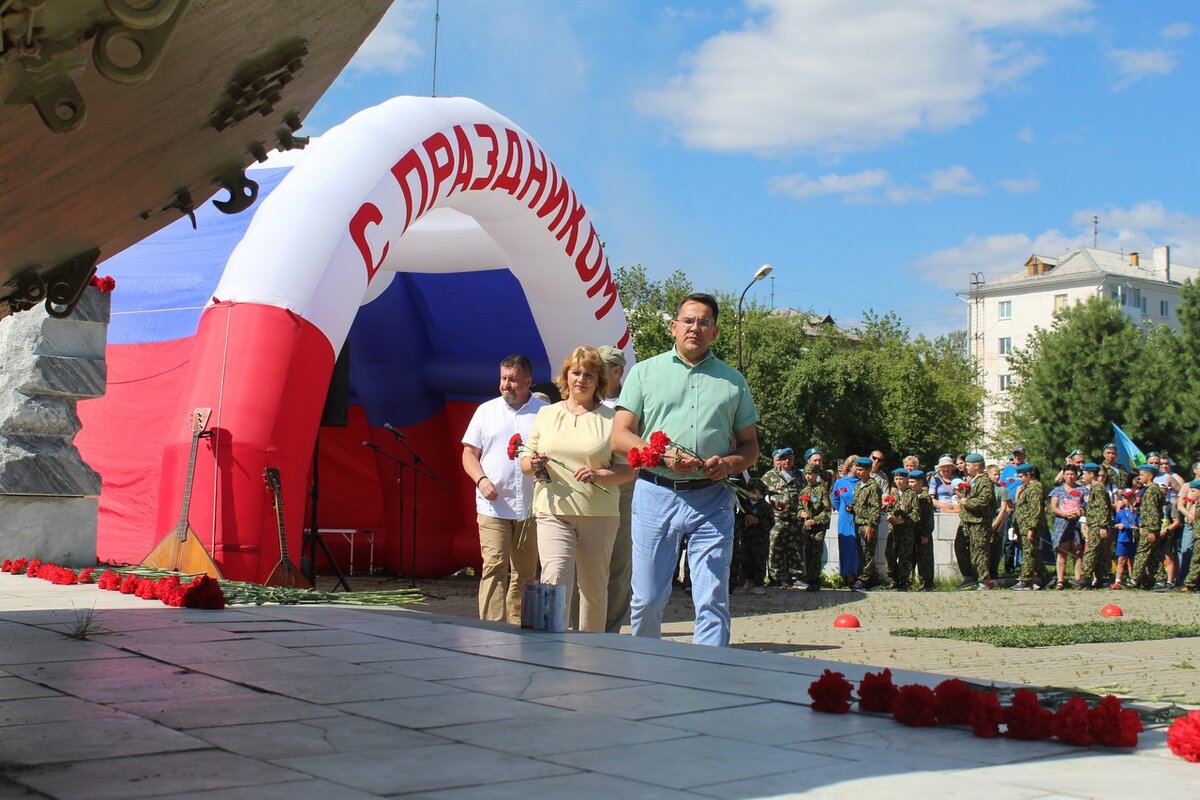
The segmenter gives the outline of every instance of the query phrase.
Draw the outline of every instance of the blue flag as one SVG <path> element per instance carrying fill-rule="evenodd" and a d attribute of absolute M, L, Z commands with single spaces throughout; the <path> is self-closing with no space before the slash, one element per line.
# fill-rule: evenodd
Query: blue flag
<path fill-rule="evenodd" d="M 1118 461 L 1126 466 L 1131 470 L 1136 470 L 1146 461 L 1146 457 L 1140 449 L 1122 430 L 1116 423 L 1112 423 L 1114 439 L 1118 455 Z"/>

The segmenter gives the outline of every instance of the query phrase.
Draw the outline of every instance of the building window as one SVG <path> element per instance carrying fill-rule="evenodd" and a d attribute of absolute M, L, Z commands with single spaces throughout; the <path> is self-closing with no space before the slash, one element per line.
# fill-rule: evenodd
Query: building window
<path fill-rule="evenodd" d="M 1001 374 L 999 377 L 999 390 L 1002 392 L 1008 391 L 1011 386 L 1012 380 L 1011 374 Z"/>
<path fill-rule="evenodd" d="M 1012 301 L 999 301 L 998 305 L 999 315 L 999 319 L 1004 320 L 1011 319 L 1012 315 Z"/>
<path fill-rule="evenodd" d="M 1063 310 L 1067 308 L 1067 300 L 1068 296 L 1065 294 L 1058 294 L 1053 296 L 1053 309 L 1055 312 Z"/>
<path fill-rule="evenodd" d="M 1145 316 L 1148 314 L 1147 305 L 1147 297 L 1140 297 L 1140 310 L 1142 315 Z"/>
<path fill-rule="evenodd" d="M 1160 316 L 1166 317 L 1169 316 L 1169 302 L 1166 300 L 1160 300 Z"/>
<path fill-rule="evenodd" d="M 1010 337 L 1001 337 L 999 340 L 999 355 L 1007 355 L 1011 353 L 1012 347 L 1012 341 Z"/>
<path fill-rule="evenodd" d="M 1130 304 L 1137 308 L 1144 308 L 1141 296 L 1141 292 L 1139 288 L 1131 288 L 1129 290 Z"/>

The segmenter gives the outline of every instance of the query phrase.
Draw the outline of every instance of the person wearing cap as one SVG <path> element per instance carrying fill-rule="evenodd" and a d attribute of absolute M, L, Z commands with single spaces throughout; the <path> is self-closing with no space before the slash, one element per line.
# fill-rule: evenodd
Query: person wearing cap
<path fill-rule="evenodd" d="M 805 465 L 803 472 L 805 484 L 798 499 L 801 524 L 801 556 L 803 588 L 811 592 L 819 591 L 823 563 L 824 542 L 831 518 L 831 506 L 828 490 L 822 481 L 823 469 L 811 462 Z"/>
<path fill-rule="evenodd" d="M 1108 569 L 1112 562 L 1113 539 L 1111 531 L 1113 513 L 1112 502 L 1106 485 L 1103 481 L 1107 472 L 1106 468 L 1094 462 L 1086 462 L 1083 466 L 1083 480 L 1086 508 L 1084 524 L 1085 547 L 1082 571 L 1084 588 L 1100 588 L 1107 585 Z"/>
<path fill-rule="evenodd" d="M 913 524 L 912 549 L 912 563 L 921 582 L 921 591 L 929 592 L 934 590 L 935 572 L 933 534 L 935 527 L 934 506 L 931 498 L 924 485 L 925 472 L 919 469 L 909 471 L 909 485 L 916 498 Z M 912 575 L 911 570 L 908 577 L 909 586 L 912 586 Z"/>
<path fill-rule="evenodd" d="M 1037 468 L 1028 463 L 1022 463 L 1017 468 L 1020 484 L 1014 504 L 1014 525 L 1021 548 L 1020 570 L 1019 581 L 1011 587 L 1016 590 L 1040 589 L 1044 583 L 1045 576 L 1041 558 L 1041 542 L 1046 528 L 1045 517 L 1046 499 Z"/>
<path fill-rule="evenodd" d="M 733 542 L 734 494 L 724 480 L 749 468 L 760 456 L 756 428 L 759 417 L 744 375 L 716 358 L 711 348 L 719 333 L 717 299 L 710 294 L 692 293 L 679 300 L 670 327 L 675 344 L 671 350 L 635 364 L 627 375 L 618 401 L 612 436 L 614 450 L 625 455 L 635 448 L 647 448 L 654 433 L 665 434 L 673 444 L 666 447 L 662 465 L 638 470 L 633 505 L 633 550 L 631 624 L 633 635 L 660 639 L 663 613 L 671 596 L 673 575 L 680 556 L 682 538 L 687 535 L 687 555 L 690 567 L 695 618 L 693 644 L 726 647 L 730 641 L 729 578 Z"/>
<path fill-rule="evenodd" d="M 1067 555 L 1075 556 L 1075 580 L 1077 584 L 1082 584 L 1082 533 L 1081 529 L 1084 510 L 1084 491 L 1077 485 L 1078 470 L 1073 462 L 1068 462 L 1059 473 L 1063 476 L 1063 483 L 1055 487 L 1050 493 L 1051 512 L 1055 519 L 1054 526 L 1051 535 L 1052 544 L 1056 554 L 1056 570 L 1057 580 L 1055 588 L 1059 590 L 1066 589 L 1065 572 Z"/>
<path fill-rule="evenodd" d="M 619 522 L 612 553 L 610 558 L 605 632 L 619 633 L 628 616 L 631 595 L 632 548 L 631 525 L 634 482 L 630 481 L 619 485 Z M 611 345 L 603 345 L 597 348 L 606 370 L 605 398 L 600 402 L 615 410 L 627 361 L 625 354 L 619 349 Z"/>
<path fill-rule="evenodd" d="M 986 466 L 986 472 L 992 482 L 996 501 L 996 513 L 990 525 L 991 548 L 990 559 L 990 573 L 994 576 L 1009 572 L 1004 563 L 1008 537 L 1011 531 L 1012 498 L 1006 487 L 1000 483 L 1000 467 L 994 463 Z"/>
<path fill-rule="evenodd" d="M 1186 486 L 1185 480 L 1173 471 L 1174 463 L 1166 452 L 1158 454 L 1158 459 L 1147 458 L 1148 464 L 1157 461 L 1159 470 L 1154 480 L 1163 490 L 1164 500 L 1163 509 L 1164 527 L 1161 544 L 1164 561 L 1159 564 L 1156 574 L 1156 582 L 1161 582 L 1164 589 L 1166 584 L 1165 557 L 1172 559 L 1176 565 L 1176 576 L 1180 577 L 1188 571 L 1182 566 L 1184 555 L 1184 522 L 1176 507 L 1180 490 Z M 1186 546 L 1191 546 L 1190 540 Z"/>
<path fill-rule="evenodd" d="M 996 498 L 992 481 L 984 471 L 985 459 L 980 453 L 974 452 L 965 456 L 965 461 L 969 488 L 961 492 L 960 531 L 965 543 L 978 589 L 993 589 L 995 585 L 990 569 L 991 563 L 991 526 L 997 513 Z"/>
<path fill-rule="evenodd" d="M 767 573 L 769 584 L 774 587 L 785 587 L 801 584 L 803 544 L 802 539 L 802 522 L 799 517 L 799 500 L 804 484 L 802 477 L 796 473 L 794 451 L 789 446 L 775 450 L 772 454 L 773 467 L 760 478 L 767 491 L 767 498 L 774 512 L 774 521 L 769 538 Z"/>
<path fill-rule="evenodd" d="M 1082 465 L 1086 462 L 1086 457 L 1081 449 L 1073 449 L 1067 456 L 1064 463 L 1075 466 L 1076 478 L 1077 481 L 1082 477 Z M 1061 469 L 1055 477 L 1055 484 L 1061 484 L 1064 479 L 1064 473 Z"/>
<path fill-rule="evenodd" d="M 854 587 L 861 590 L 870 589 L 878 585 L 879 579 L 876 569 L 877 532 L 882 513 L 882 492 L 878 483 L 873 479 L 871 471 L 875 462 L 869 457 L 862 457 L 855 462 L 855 469 L 860 481 L 857 486 L 853 504 L 854 518 L 857 530 L 861 559 L 861 571 Z"/>
<path fill-rule="evenodd" d="M 1140 535 L 1137 540 L 1133 564 L 1130 574 L 1131 585 L 1135 588 L 1148 589 L 1154 585 L 1154 573 L 1162 559 L 1163 522 L 1162 505 L 1164 499 L 1161 486 L 1153 480 L 1155 469 L 1154 465 L 1147 463 L 1139 466 L 1139 473 L 1143 478 L 1144 487 L 1140 503 Z M 1173 568 L 1171 578 L 1175 578 Z"/>
<path fill-rule="evenodd" d="M 942 512 L 958 513 L 958 497 L 954 492 L 954 486 L 957 481 L 954 474 L 955 464 L 953 457 L 949 454 L 943 454 L 936 463 L 936 471 L 929 480 L 929 492 L 935 511 Z"/>
<path fill-rule="evenodd" d="M 1110 485 L 1110 490 L 1123 490 L 1129 486 L 1129 476 L 1124 466 L 1118 462 L 1118 452 L 1115 443 L 1107 443 L 1102 450 L 1103 459 L 1102 466 L 1106 473 L 1101 482 Z"/>
<path fill-rule="evenodd" d="M 804 459 L 805 465 L 812 464 L 818 467 L 818 474 L 828 492 L 832 485 L 834 478 L 833 472 L 825 468 L 823 451 L 820 447 L 814 446 L 806 449 Z"/>
<path fill-rule="evenodd" d="M 1187 492 L 1180 492 L 1180 505 L 1186 509 L 1184 513 L 1192 515 L 1191 519 L 1194 533 L 1194 516 L 1197 508 L 1200 504 L 1200 478 L 1187 484 Z M 1189 566 L 1183 579 L 1179 584 L 1184 593 L 1195 593 L 1200 592 L 1200 560 L 1193 552 Z M 1179 574 L 1183 574 L 1182 569 Z"/>
<path fill-rule="evenodd" d="M 893 489 L 883 500 L 886 518 L 889 524 L 889 533 L 885 546 L 885 556 L 891 588 L 898 591 L 908 591 L 912 567 L 913 545 L 913 525 L 916 512 L 916 496 L 909 487 L 909 472 L 902 467 L 892 470 Z"/>
<path fill-rule="evenodd" d="M 857 456 L 849 456 L 842 465 L 843 475 L 833 483 L 831 491 L 831 507 L 837 514 L 837 537 L 839 560 L 839 573 L 845 586 L 852 589 L 856 585 L 861 566 L 861 556 L 853 510 L 854 497 L 860 480 L 858 475 Z"/>
<path fill-rule="evenodd" d="M 1016 497 L 1023 485 L 1019 475 L 1019 467 L 1026 463 L 1026 451 L 1023 445 L 1014 445 L 1011 451 L 1012 459 L 1000 472 L 999 482 L 1009 493 L 1010 513 L 1001 528 L 1005 534 L 1002 538 L 1003 544 L 1003 554 L 1006 571 L 1015 570 L 1020 564 L 1023 554 L 1022 540 L 1019 534 L 1011 538 L 1007 534 L 1010 529 L 1014 529 Z"/>

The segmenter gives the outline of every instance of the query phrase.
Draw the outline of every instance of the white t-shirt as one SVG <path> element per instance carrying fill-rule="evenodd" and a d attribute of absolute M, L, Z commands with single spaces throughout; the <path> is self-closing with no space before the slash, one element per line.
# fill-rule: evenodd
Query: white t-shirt
<path fill-rule="evenodd" d="M 476 410 L 463 436 L 462 443 L 481 450 L 480 465 L 496 489 L 499 496 L 493 501 L 486 500 L 477 486 L 475 492 L 477 514 L 503 519 L 527 519 L 530 515 L 534 479 L 521 473 L 519 458 L 509 460 L 507 452 L 508 444 L 513 434 L 518 433 L 527 442 L 534 419 L 539 409 L 547 405 L 543 400 L 531 396 L 527 403 L 519 409 L 512 409 L 501 396 L 481 404 Z"/>

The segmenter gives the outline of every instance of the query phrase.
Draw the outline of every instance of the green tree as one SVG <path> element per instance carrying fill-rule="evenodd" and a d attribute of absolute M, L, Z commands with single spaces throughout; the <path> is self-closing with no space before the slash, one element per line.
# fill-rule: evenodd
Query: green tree
<path fill-rule="evenodd" d="M 675 344 L 669 329 L 669 322 L 680 299 L 692 291 L 692 284 L 684 273 L 677 269 L 665 281 L 652 281 L 647 275 L 644 267 L 640 264 L 619 267 L 616 272 L 616 281 L 632 337 L 635 354 L 638 360 L 643 360 L 668 350 Z"/>

